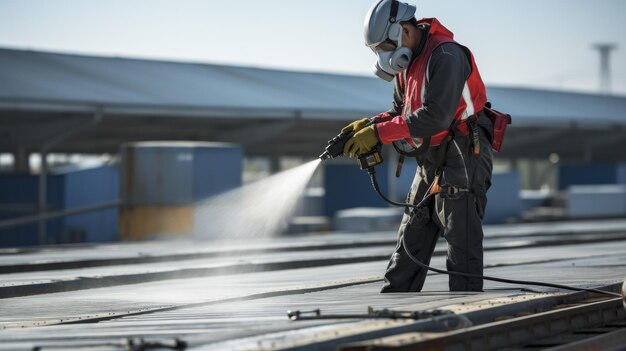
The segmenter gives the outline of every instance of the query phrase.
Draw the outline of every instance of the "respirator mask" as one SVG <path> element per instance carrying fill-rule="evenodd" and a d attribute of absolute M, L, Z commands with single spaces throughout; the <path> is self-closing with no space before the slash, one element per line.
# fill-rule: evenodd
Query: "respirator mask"
<path fill-rule="evenodd" d="M 402 35 L 403 29 L 400 22 L 409 20 L 414 17 L 416 8 L 405 3 L 401 3 L 396 0 L 382 0 L 375 4 L 369 11 L 365 19 L 364 27 L 364 33 L 366 45 L 377 55 L 377 61 L 374 66 L 374 72 L 378 77 L 387 81 L 392 81 L 396 74 L 406 69 L 411 62 L 412 52 L 411 48 L 402 47 Z"/>

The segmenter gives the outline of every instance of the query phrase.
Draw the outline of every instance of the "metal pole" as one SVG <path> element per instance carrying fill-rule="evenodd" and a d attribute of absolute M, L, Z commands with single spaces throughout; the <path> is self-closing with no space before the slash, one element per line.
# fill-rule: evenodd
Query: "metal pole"
<path fill-rule="evenodd" d="M 618 47 L 614 44 L 607 44 L 603 43 L 601 44 L 595 44 L 594 48 L 599 51 L 600 57 L 600 77 L 599 82 L 600 92 L 604 94 L 610 94 L 611 90 L 611 81 L 610 58 L 610 53 Z"/>
<path fill-rule="evenodd" d="M 41 157 L 41 162 L 40 171 L 38 179 L 39 186 L 38 203 L 39 214 L 41 218 L 38 222 L 38 244 L 42 245 L 46 243 L 47 236 L 46 225 L 48 223 L 42 217 L 46 215 L 47 209 L 47 152 L 43 148 L 40 153 Z"/>
<path fill-rule="evenodd" d="M 25 146 L 19 146 L 14 153 L 14 172 L 22 174 L 28 174 L 30 169 L 29 164 L 29 155 L 27 151 Z"/>
<path fill-rule="evenodd" d="M 276 156 L 278 155 L 274 156 L 271 156 L 268 158 L 269 162 L 269 168 L 270 175 L 280 172 L 281 168 L 280 167 L 280 156 Z"/>
<path fill-rule="evenodd" d="M 588 142 L 584 144 L 583 157 L 583 159 L 586 164 L 590 164 L 592 161 L 593 154 L 592 153 L 592 145 Z"/>
<path fill-rule="evenodd" d="M 103 113 L 102 108 L 97 108 L 94 113 L 93 118 L 87 121 L 82 121 L 75 126 L 53 137 L 42 145 L 40 152 L 41 156 L 41 170 L 39 176 L 39 186 L 38 203 L 39 211 L 38 232 L 38 242 L 40 245 L 46 243 L 47 239 L 47 233 L 46 226 L 47 222 L 46 218 L 47 206 L 47 175 L 48 171 L 47 156 L 51 148 L 59 143 L 83 130 L 93 126 L 101 121 L 103 117 Z"/>
<path fill-rule="evenodd" d="M 68 216 L 99 211 L 107 209 L 120 207 L 124 204 L 120 199 L 115 201 L 87 206 L 57 211 L 47 212 L 43 217 L 38 214 L 19 217 L 0 221 L 0 229 L 6 229 L 34 223 L 38 223 L 42 220 L 48 220 L 66 217 Z"/>

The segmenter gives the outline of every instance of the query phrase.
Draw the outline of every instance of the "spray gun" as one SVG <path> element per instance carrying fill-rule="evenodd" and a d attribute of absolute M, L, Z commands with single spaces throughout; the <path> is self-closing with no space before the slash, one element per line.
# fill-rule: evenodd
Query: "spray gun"
<path fill-rule="evenodd" d="M 323 161 L 329 159 L 338 157 L 343 155 L 343 152 L 346 142 L 354 135 L 354 131 L 350 131 L 345 133 L 341 133 L 329 140 L 324 152 L 318 157 Z M 374 167 L 383 162 L 380 144 L 371 151 L 358 157 L 358 162 L 360 169 L 364 170 L 367 169 L 369 173 L 375 172 Z"/>
<path fill-rule="evenodd" d="M 368 171 L 373 187 L 382 199 L 391 204 L 396 206 L 417 208 L 421 204 L 416 205 L 396 202 L 389 199 L 382 193 L 376 178 L 376 172 L 375 167 L 383 162 L 380 143 L 369 152 L 358 157 L 358 162 L 360 169 Z M 354 135 L 354 131 L 350 131 L 345 133 L 341 133 L 329 140 L 324 152 L 319 157 L 322 161 L 338 157 L 343 155 L 344 146 L 349 139 Z"/>

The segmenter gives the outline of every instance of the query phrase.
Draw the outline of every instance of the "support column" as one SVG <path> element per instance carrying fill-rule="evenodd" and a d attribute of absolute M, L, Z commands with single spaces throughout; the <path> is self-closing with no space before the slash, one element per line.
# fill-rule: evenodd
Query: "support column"
<path fill-rule="evenodd" d="M 39 177 L 38 179 L 39 183 L 38 205 L 39 215 L 42 217 L 46 215 L 47 209 L 47 176 L 48 172 L 47 157 L 47 151 L 42 150 L 41 154 L 41 163 Z M 38 223 L 38 244 L 42 245 L 46 244 L 47 238 L 47 234 L 46 229 L 47 221 L 40 219 Z"/>
<path fill-rule="evenodd" d="M 271 156 L 267 159 L 269 159 L 269 163 L 270 173 L 272 175 L 277 173 L 280 172 L 280 156 Z"/>
<path fill-rule="evenodd" d="M 510 159 L 510 167 L 511 171 L 519 171 L 519 159 L 515 157 Z"/>
<path fill-rule="evenodd" d="M 526 164 L 527 166 L 526 172 L 527 180 L 526 188 L 529 189 L 536 189 L 536 173 L 537 171 L 536 166 L 536 162 L 534 159 L 530 158 L 531 159 L 528 159 Z"/>
<path fill-rule="evenodd" d="M 593 154 L 592 153 L 592 145 L 589 143 L 585 143 L 584 148 L 583 158 L 584 162 L 588 164 L 592 163 Z"/>
<path fill-rule="evenodd" d="M 51 149 L 68 138 L 82 131 L 92 127 L 101 122 L 103 118 L 103 112 L 101 107 L 95 110 L 91 119 L 83 120 L 49 138 L 48 140 L 43 143 L 40 149 L 41 161 L 41 169 L 39 177 L 39 196 L 38 200 L 39 214 L 40 218 L 38 224 L 38 237 L 40 245 L 45 244 L 47 240 L 46 224 L 47 222 L 44 218 L 46 214 L 48 205 L 47 202 L 47 179 L 48 171 L 47 156 Z"/>
<path fill-rule="evenodd" d="M 13 153 L 14 157 L 14 169 L 13 169 L 15 173 L 26 174 L 30 173 L 29 154 L 24 146 L 21 146 Z"/>

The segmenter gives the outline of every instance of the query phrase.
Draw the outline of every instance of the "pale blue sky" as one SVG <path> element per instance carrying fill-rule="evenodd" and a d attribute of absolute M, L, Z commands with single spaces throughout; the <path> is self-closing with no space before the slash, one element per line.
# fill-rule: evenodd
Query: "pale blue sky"
<path fill-rule="evenodd" d="M 0 0 L 0 46 L 103 55 L 179 60 L 304 70 L 339 72 L 369 75 L 375 56 L 363 45 L 362 28 L 364 16 L 373 0 L 267 0 L 261 1 L 187 0 Z M 626 1 L 618 0 L 482 0 L 476 1 L 431 0 L 410 2 L 417 5 L 417 17 L 437 17 L 456 34 L 456 39 L 472 49 L 484 79 L 488 84 L 558 88 L 573 90 L 596 91 L 598 87 L 598 55 L 590 46 L 596 42 L 611 42 L 620 45 L 612 57 L 613 92 L 626 95 Z"/>

